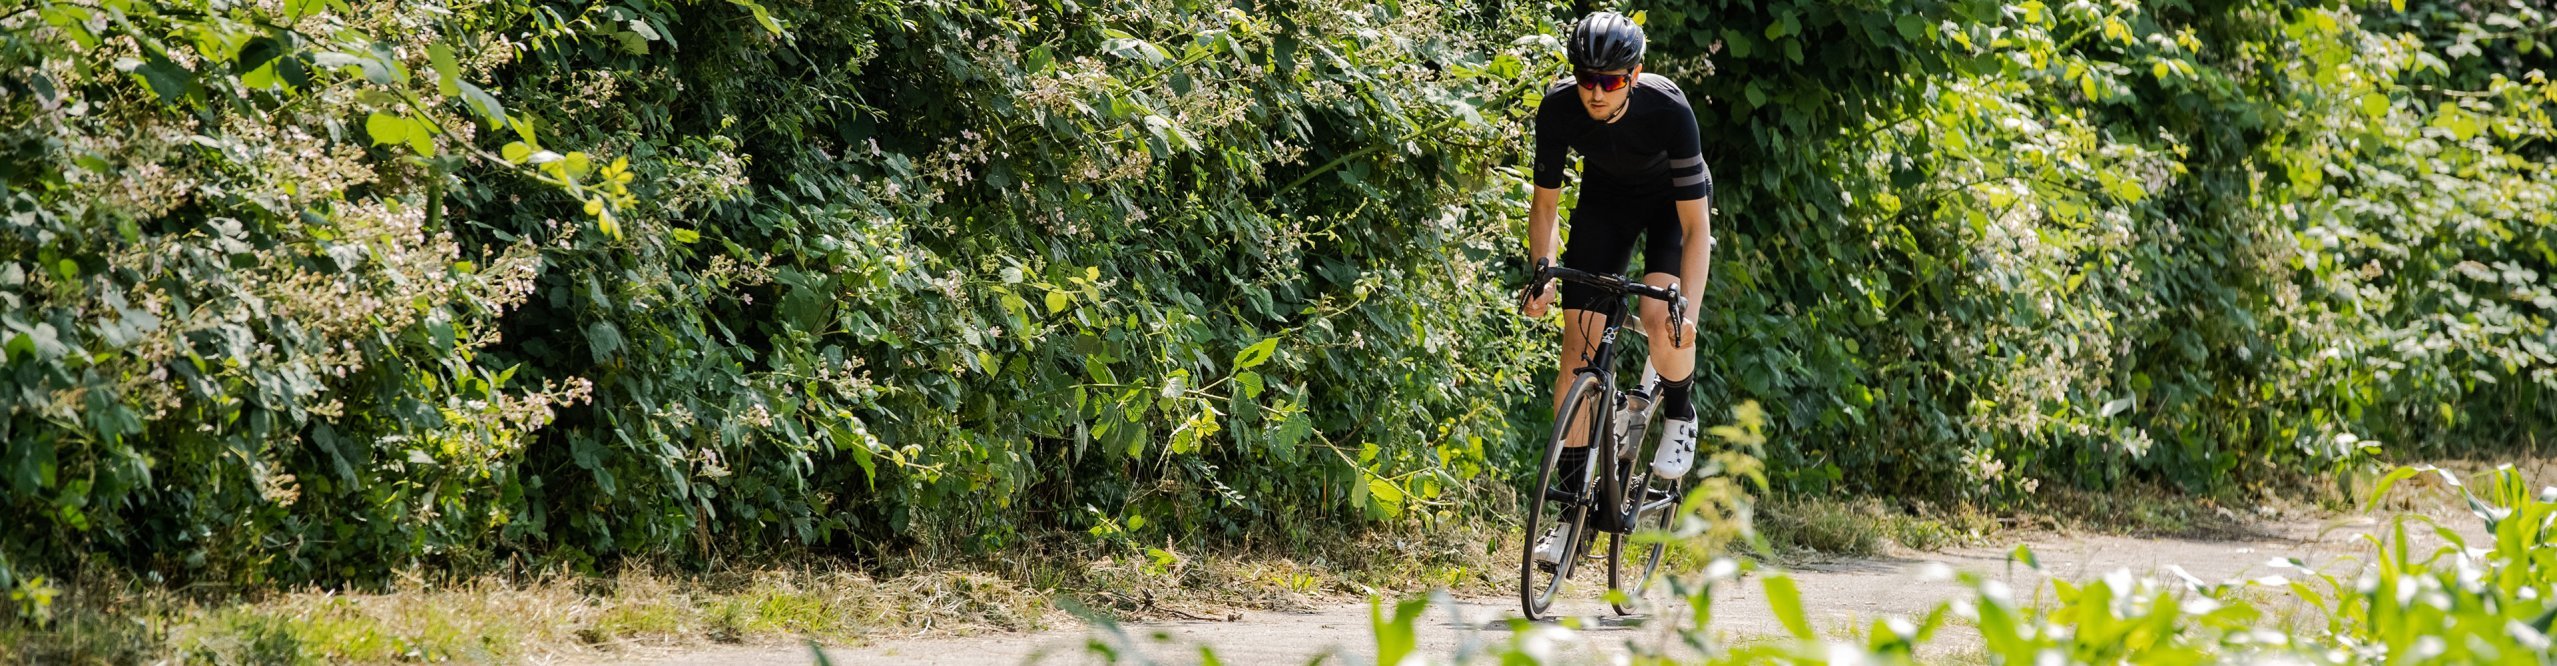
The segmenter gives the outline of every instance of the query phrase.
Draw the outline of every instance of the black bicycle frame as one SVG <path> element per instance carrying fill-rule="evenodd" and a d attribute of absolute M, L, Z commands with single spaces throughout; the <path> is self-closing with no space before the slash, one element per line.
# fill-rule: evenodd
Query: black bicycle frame
<path fill-rule="evenodd" d="M 1683 317 L 1684 302 L 1674 288 L 1662 288 L 1612 275 L 1592 273 L 1556 266 L 1543 266 L 1530 288 L 1541 288 L 1547 277 L 1590 286 L 1608 292 L 1610 306 L 1604 311 L 1608 322 L 1597 344 L 1576 374 L 1594 376 L 1602 392 L 1597 405 L 1589 408 L 1601 410 L 1591 457 L 1593 474 L 1602 460 L 1608 471 L 1599 475 L 1596 506 L 1606 508 L 1594 515 L 1600 519 L 1595 526 L 1604 531 L 1629 534 L 1640 515 L 1671 506 L 1679 500 L 1675 496 L 1646 502 L 1620 513 L 1618 507 L 1625 507 L 1626 475 L 1616 473 L 1619 445 L 1614 414 L 1622 408 L 1622 394 L 1615 381 L 1616 335 L 1625 328 L 1631 308 L 1626 307 L 1623 297 L 1631 295 L 1663 300 L 1671 305 L 1671 322 Z M 1579 502 L 1587 505 L 1592 498 L 1582 497 Z M 1557 414 L 1557 418 L 1576 418 L 1572 415 Z"/>

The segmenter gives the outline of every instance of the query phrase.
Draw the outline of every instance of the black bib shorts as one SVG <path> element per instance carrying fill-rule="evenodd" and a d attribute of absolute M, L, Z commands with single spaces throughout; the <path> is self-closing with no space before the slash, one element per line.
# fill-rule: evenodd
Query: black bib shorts
<path fill-rule="evenodd" d="M 1666 196 L 1623 198 L 1586 191 L 1572 211 L 1563 250 L 1559 258 L 1562 266 L 1588 272 L 1617 275 L 1626 274 L 1638 243 L 1642 250 L 1644 272 L 1683 276 L 1684 232 L 1673 198 Z M 1566 310 L 1611 311 L 1621 304 L 1621 295 L 1611 297 L 1592 287 L 1566 282 L 1561 285 L 1560 304 Z"/>

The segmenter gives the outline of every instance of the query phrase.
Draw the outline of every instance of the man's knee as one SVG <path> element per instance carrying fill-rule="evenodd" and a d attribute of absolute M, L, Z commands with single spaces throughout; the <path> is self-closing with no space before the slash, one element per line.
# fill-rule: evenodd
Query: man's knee
<path fill-rule="evenodd" d="M 1647 335 L 1657 335 L 1665 332 L 1669 319 L 1667 304 L 1657 301 L 1646 299 L 1639 310 L 1642 325 Z"/>

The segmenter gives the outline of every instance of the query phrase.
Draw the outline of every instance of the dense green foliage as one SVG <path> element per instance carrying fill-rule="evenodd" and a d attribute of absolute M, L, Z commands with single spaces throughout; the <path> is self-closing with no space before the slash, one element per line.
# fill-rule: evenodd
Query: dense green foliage
<path fill-rule="evenodd" d="M 1028 532 L 1071 530 L 1126 544 L 1504 511 L 1517 461 L 1540 442 L 1554 328 L 1513 317 L 1529 104 L 1561 67 L 1556 31 L 1578 8 L 1524 3 L 863 1 L 37 2 L 0 15 L 0 334 L 7 370 L 0 382 L 0 586 L 33 593 L 83 559 L 184 580 L 372 580 L 399 566 L 476 566 L 520 554 L 569 564 L 629 555 L 703 561 L 776 548 L 1006 547 Z M 1637 2 L 1656 42 L 1651 66 L 1690 91 L 1719 183 L 1717 281 L 1704 293 L 1704 405 L 1764 399 L 1784 433 L 1768 464 L 1779 487 L 1998 500 L 2049 482 L 2101 487 L 2139 476 L 2217 490 L 2326 470 L 2375 449 L 2519 442 L 2557 420 L 2552 237 L 2548 102 L 2546 14 L 2520 6 L 2250 2 L 1697 2 Z"/>
<path fill-rule="evenodd" d="M 1769 463 L 1796 487 L 1932 494 L 1951 476 L 1961 491 L 1999 496 L 2051 481 L 2101 486 L 2138 473 L 2200 489 L 2270 479 L 2269 470 L 2318 471 L 2381 443 L 2440 453 L 2448 442 L 2518 444 L 2552 421 L 2552 297 L 2541 276 L 2552 266 L 2546 79 L 2530 67 L 2545 63 L 2548 16 L 2521 4 L 2421 3 L 2400 20 L 2388 6 L 2255 2 L 1935 2 L 1823 4 L 1699 2 L 1657 6 L 1667 72 L 1714 101 L 1705 113 L 1708 157 L 1732 182 L 1717 207 L 1739 232 L 1707 310 L 1732 317 L 1709 332 L 1717 393 L 1767 398 L 1792 435 Z M 2433 50 L 2425 35 L 2471 45 Z M 2477 24 L 2531 26 L 2479 34 Z"/>
<path fill-rule="evenodd" d="M 462 564 L 526 550 L 572 562 L 607 554 L 706 555 L 709 548 L 912 543 L 1000 548 L 1022 528 L 1068 528 L 1124 540 L 1261 526 L 1285 532 L 1438 510 L 1488 468 L 1485 444 L 1515 445 L 1511 415 L 1530 402 L 1529 347 L 1495 276 L 1514 178 L 1493 170 L 1524 130 L 1478 109 L 1511 107 L 1548 72 L 1521 64 L 1547 54 L 1506 42 L 1543 24 L 1432 8 L 1313 3 L 1259 11 L 1178 3 L 1097 8 L 993 2 L 760 7 L 748 2 L 564 6 L 531 3 L 233 6 L 49 3 L 9 19 L 10 115 L 9 366 L 7 564 L 68 562 L 82 554 L 173 575 L 242 579 L 368 578 L 405 563 Z"/>

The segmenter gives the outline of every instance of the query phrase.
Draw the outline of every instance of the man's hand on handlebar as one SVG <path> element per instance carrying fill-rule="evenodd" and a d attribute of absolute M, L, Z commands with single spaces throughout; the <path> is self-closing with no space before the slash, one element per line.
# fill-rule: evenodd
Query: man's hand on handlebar
<path fill-rule="evenodd" d="M 1555 280 L 1547 276 L 1547 269 L 1551 264 L 1550 260 L 1539 259 L 1536 263 L 1536 268 L 1521 296 L 1521 314 L 1529 318 L 1542 318 L 1546 315 L 1556 296 L 1557 290 Z"/>

